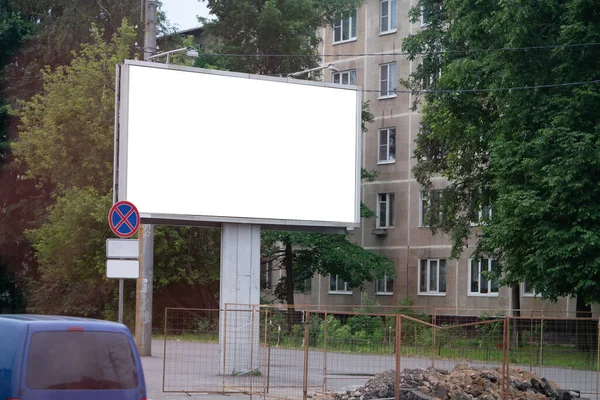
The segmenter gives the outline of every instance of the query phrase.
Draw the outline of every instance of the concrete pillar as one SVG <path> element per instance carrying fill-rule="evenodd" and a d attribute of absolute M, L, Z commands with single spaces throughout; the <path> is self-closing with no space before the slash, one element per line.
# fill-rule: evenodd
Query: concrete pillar
<path fill-rule="evenodd" d="M 223 223 L 221 229 L 220 293 L 220 319 L 219 342 L 220 358 L 221 362 L 219 370 L 226 375 L 244 373 L 252 369 L 259 368 L 260 353 L 259 340 L 259 326 L 260 320 L 258 309 L 251 306 L 260 304 L 260 266 L 261 234 L 260 225 Z"/>
<path fill-rule="evenodd" d="M 135 333 L 135 340 L 140 356 L 151 356 L 152 332 L 152 311 L 153 289 L 153 269 L 154 247 L 154 225 L 141 224 L 138 233 L 140 248 L 140 255 L 139 259 L 140 267 L 140 274 L 137 280 L 136 293 L 136 310 Z"/>

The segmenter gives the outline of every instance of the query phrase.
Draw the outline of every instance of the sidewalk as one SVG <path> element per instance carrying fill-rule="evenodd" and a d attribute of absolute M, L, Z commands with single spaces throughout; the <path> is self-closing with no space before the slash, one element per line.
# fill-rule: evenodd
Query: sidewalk
<path fill-rule="evenodd" d="M 153 341 L 152 352 L 153 356 L 149 357 L 142 357 L 142 362 L 147 389 L 147 399 L 150 400 L 235 400 L 250 400 L 250 396 L 242 394 L 227 395 L 192 393 L 194 394 L 180 393 L 162 393 L 163 366 L 163 347 L 155 345 L 163 343 Z M 253 396 L 257 400 L 260 396 Z"/>

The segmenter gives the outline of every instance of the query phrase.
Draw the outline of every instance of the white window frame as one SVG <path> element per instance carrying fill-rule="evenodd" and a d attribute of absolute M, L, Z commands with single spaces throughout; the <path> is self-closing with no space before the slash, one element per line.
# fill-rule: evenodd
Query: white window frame
<path fill-rule="evenodd" d="M 467 282 L 468 292 L 468 296 L 475 297 L 499 297 L 500 287 L 498 284 L 498 292 L 492 292 L 492 283 L 493 279 L 488 279 L 486 276 L 488 293 L 474 292 L 471 290 L 472 282 L 472 264 L 474 260 L 470 258 L 468 260 L 468 278 Z M 482 260 L 477 261 L 478 265 L 478 289 L 481 290 L 482 266 Z M 488 263 L 488 271 L 491 271 L 492 266 L 492 262 L 496 262 L 496 260 L 487 257 Z"/>
<path fill-rule="evenodd" d="M 328 293 L 331 294 L 342 294 L 349 295 L 353 294 L 352 290 L 348 287 L 348 282 L 341 280 L 344 282 L 344 286 L 343 290 L 339 290 L 338 286 L 338 282 L 341 278 L 337 275 L 335 276 L 336 288 L 335 290 L 331 290 L 331 280 L 333 277 L 333 275 L 329 275 L 330 280 Z"/>
<path fill-rule="evenodd" d="M 419 259 L 418 270 L 418 295 L 433 296 L 446 296 L 447 291 L 447 287 L 448 265 L 447 259 L 442 258 L 440 259 Z M 436 272 L 437 277 L 436 282 L 437 289 L 432 291 L 430 286 L 431 268 L 431 263 L 435 261 L 437 265 Z M 445 285 L 446 287 L 444 292 L 440 291 L 440 268 L 441 262 L 444 262 L 446 266 L 445 270 L 446 276 Z M 426 285 L 427 289 L 424 291 L 422 291 L 421 284 L 421 274 L 423 266 L 423 262 L 425 262 L 426 274 L 425 272 Z"/>
<path fill-rule="evenodd" d="M 420 18 L 420 26 L 422 27 L 426 27 L 428 24 L 428 22 L 425 22 L 423 11 L 424 9 L 421 5 L 420 9 L 421 13 Z"/>
<path fill-rule="evenodd" d="M 341 16 L 336 17 L 334 21 L 332 38 L 333 40 L 333 44 L 338 44 L 350 42 L 357 40 L 357 28 L 358 26 L 357 21 L 357 17 L 358 13 L 356 9 L 346 18 L 341 18 Z M 348 28 L 348 39 L 343 39 L 344 28 Z M 336 40 L 336 31 L 339 26 L 340 32 L 340 40 Z"/>
<path fill-rule="evenodd" d="M 379 95 L 378 99 L 387 99 L 396 97 L 397 85 L 397 62 L 390 62 L 390 63 L 379 64 Z M 381 86 L 384 81 L 386 82 L 387 89 L 383 95 L 382 94 Z M 386 79 L 384 80 L 382 77 L 382 72 L 385 67 L 386 73 Z M 394 77 L 390 77 L 391 74 Z M 393 71 L 393 74 L 390 72 Z"/>
<path fill-rule="evenodd" d="M 393 290 L 394 280 L 392 279 L 386 274 L 382 279 L 377 279 L 375 283 L 375 294 L 378 295 L 393 295 Z M 379 283 L 382 282 L 383 280 L 384 291 L 380 291 L 379 288 Z M 391 288 L 388 292 L 388 282 L 391 282 Z"/>
<path fill-rule="evenodd" d="M 397 0 L 380 0 L 379 15 L 380 31 L 380 35 L 390 34 L 397 32 L 397 13 Z M 384 3 L 387 7 L 387 15 L 384 15 L 383 11 L 384 7 Z M 383 21 L 385 17 L 386 19 L 385 27 Z"/>
<path fill-rule="evenodd" d="M 356 85 L 356 69 L 352 69 L 350 70 L 343 71 L 337 72 L 332 74 L 332 83 L 334 83 L 344 85 Z M 345 74 L 346 76 L 347 74 L 348 83 L 346 84 L 342 83 Z M 338 77 L 339 82 L 336 82 L 336 77 Z"/>
<path fill-rule="evenodd" d="M 534 298 L 539 298 L 541 297 L 541 293 L 539 292 L 530 291 L 526 291 L 526 287 L 527 285 L 525 281 L 523 283 L 522 281 L 520 285 L 521 287 L 521 293 L 523 297 Z M 531 288 L 532 290 L 534 289 L 532 288 Z"/>
<path fill-rule="evenodd" d="M 377 150 L 378 164 L 392 164 L 396 162 L 396 128 L 394 127 L 379 129 L 378 134 L 378 146 Z M 381 147 L 385 146 L 386 158 L 387 159 L 381 160 Z M 394 144 L 393 149 L 393 155 L 390 154 L 391 145 L 390 145 L 392 136 Z M 385 135 L 386 141 L 385 145 L 383 145 L 381 143 L 382 134 Z"/>
<path fill-rule="evenodd" d="M 478 220 L 476 221 L 471 222 L 471 226 L 476 226 L 485 225 L 488 223 L 482 219 L 484 219 L 484 213 L 483 215 L 484 206 L 480 206 L 478 213 Z M 491 220 L 493 214 L 493 210 L 492 206 L 485 206 L 488 210 L 489 214 L 485 218 L 488 219 L 488 218 Z"/>
<path fill-rule="evenodd" d="M 376 219 L 376 225 L 377 229 L 385 229 L 389 228 L 394 227 L 395 211 L 395 193 L 377 193 Z M 382 222 L 380 217 L 382 209 L 382 204 L 385 204 L 385 212 L 386 220 Z"/>
<path fill-rule="evenodd" d="M 430 192 L 438 193 L 440 197 L 442 192 L 437 189 L 433 189 L 433 190 L 429 192 L 425 191 L 420 191 L 419 202 L 419 227 L 424 228 L 429 228 L 429 226 L 425 224 L 424 220 L 426 212 L 423 206 L 424 202 L 427 201 L 427 207 L 429 208 L 431 204 L 431 199 L 429 196 Z M 440 221 L 444 214 L 440 211 L 439 216 Z"/>

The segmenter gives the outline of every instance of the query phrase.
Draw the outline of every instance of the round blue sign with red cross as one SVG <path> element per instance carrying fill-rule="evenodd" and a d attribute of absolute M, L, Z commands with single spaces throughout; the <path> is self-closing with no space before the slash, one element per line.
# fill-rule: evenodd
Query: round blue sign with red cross
<path fill-rule="evenodd" d="M 122 238 L 127 238 L 133 236 L 138 230 L 140 223 L 140 216 L 138 210 L 131 202 L 125 201 L 119 201 L 112 206 L 109 212 L 109 225 L 114 234 Z"/>

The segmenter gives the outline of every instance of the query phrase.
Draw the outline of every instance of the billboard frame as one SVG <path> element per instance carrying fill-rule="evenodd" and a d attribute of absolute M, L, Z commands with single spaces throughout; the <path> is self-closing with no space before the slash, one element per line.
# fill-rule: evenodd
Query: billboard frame
<path fill-rule="evenodd" d="M 218 216 L 200 215 L 163 214 L 140 212 L 141 223 L 157 225 L 176 225 L 218 227 L 223 223 L 248 224 L 259 225 L 266 230 L 286 230 L 331 233 L 344 233 L 348 229 L 358 228 L 360 224 L 362 149 L 362 94 L 360 86 L 336 84 L 327 82 L 302 80 L 289 77 L 285 78 L 200 68 L 133 60 L 125 60 L 123 64 L 117 65 L 117 84 L 115 96 L 117 101 L 115 124 L 115 133 L 113 195 L 115 201 L 126 200 L 125 192 L 127 185 L 128 119 L 129 87 L 129 66 L 135 66 L 206 74 L 293 84 L 352 90 L 357 92 L 357 105 L 355 147 L 356 151 L 355 158 L 356 173 L 355 182 L 355 223 L 347 223 L 336 221 L 319 221 Z"/>

